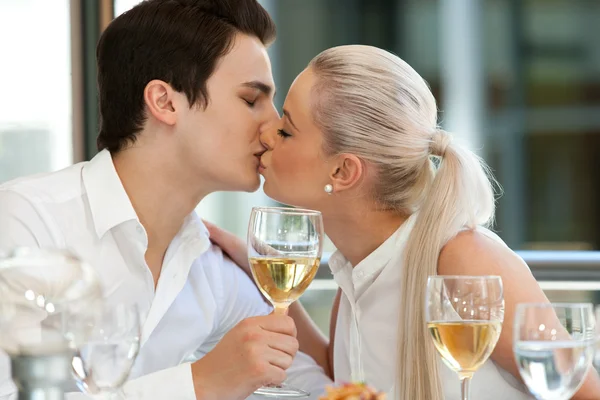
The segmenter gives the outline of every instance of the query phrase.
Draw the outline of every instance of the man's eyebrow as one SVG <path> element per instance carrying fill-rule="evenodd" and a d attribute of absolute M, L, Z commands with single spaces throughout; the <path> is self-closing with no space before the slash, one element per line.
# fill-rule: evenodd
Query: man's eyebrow
<path fill-rule="evenodd" d="M 276 94 L 273 92 L 275 92 L 274 88 L 270 85 L 260 81 L 254 81 L 246 82 L 242 84 L 242 86 L 258 90 L 267 96 L 270 96 L 271 93 Z"/>

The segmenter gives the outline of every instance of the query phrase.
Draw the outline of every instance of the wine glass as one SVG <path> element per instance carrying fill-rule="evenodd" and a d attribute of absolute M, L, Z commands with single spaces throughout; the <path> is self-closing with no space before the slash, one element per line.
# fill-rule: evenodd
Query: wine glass
<path fill-rule="evenodd" d="M 140 316 L 137 306 L 133 305 L 118 304 L 105 307 L 98 315 L 91 334 L 87 342 L 81 346 L 73 360 L 72 366 L 76 382 L 80 389 L 91 396 L 109 399 L 125 399 L 122 388 L 128 378 L 139 350 L 141 333 Z"/>
<path fill-rule="evenodd" d="M 474 374 L 489 357 L 495 347 L 500 336 L 504 315 L 504 305 L 502 279 L 497 276 L 430 276 L 427 283 L 426 299 L 425 306 L 427 326 L 435 347 L 448 367 L 458 374 L 461 384 L 462 400 L 468 400 L 470 396 L 470 382 Z"/>
<path fill-rule="evenodd" d="M 0 348 L 6 352 L 11 360 L 12 377 L 19 391 L 18 398 L 63 398 L 65 390 L 71 381 L 70 366 L 75 349 L 87 340 L 93 315 L 102 305 L 103 297 L 100 280 L 93 268 L 67 250 L 18 247 L 0 256 Z"/>
<path fill-rule="evenodd" d="M 569 399 L 575 394 L 582 384 L 593 359 L 595 343 L 595 322 L 593 306 L 589 304 L 544 303 L 538 304 L 525 303 L 517 306 L 514 325 L 514 350 L 520 374 L 530 391 L 536 399 L 544 400 L 548 399 L 557 400 Z"/>
<path fill-rule="evenodd" d="M 599 324 L 600 318 L 600 306 L 596 306 L 595 311 L 596 330 L 595 339 L 596 339 L 595 352 L 593 363 L 594 366 L 597 371 L 600 372 L 600 322 Z"/>
<path fill-rule="evenodd" d="M 275 207 L 255 207 L 252 211 L 249 225 L 248 238 L 249 260 L 253 277 L 258 287 L 265 297 L 272 303 L 275 313 L 285 314 L 290 304 L 299 298 L 307 288 L 317 273 L 322 252 L 323 223 L 321 213 L 317 211 Z M 269 386 L 258 389 L 255 394 L 271 397 L 286 397 L 290 398 L 307 397 L 309 393 L 285 384 L 278 386 Z"/>

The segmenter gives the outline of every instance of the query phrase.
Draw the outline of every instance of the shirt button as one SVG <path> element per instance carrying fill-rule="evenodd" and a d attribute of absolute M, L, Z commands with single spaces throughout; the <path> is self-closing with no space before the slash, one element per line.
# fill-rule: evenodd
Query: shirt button
<path fill-rule="evenodd" d="M 362 279 L 364 276 L 365 275 L 363 271 L 359 271 L 357 275 L 358 277 L 358 278 Z"/>
<path fill-rule="evenodd" d="M 136 229 L 137 233 L 141 235 L 144 233 L 144 229 L 140 226 L 137 226 Z"/>

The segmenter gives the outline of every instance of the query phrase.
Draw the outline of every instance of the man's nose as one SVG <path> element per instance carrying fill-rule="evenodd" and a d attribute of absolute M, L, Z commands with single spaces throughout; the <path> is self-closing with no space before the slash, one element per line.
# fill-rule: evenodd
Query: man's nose
<path fill-rule="evenodd" d="M 268 151 L 273 149 L 275 143 L 276 133 L 279 128 L 279 124 L 272 123 L 267 127 L 261 131 L 259 139 L 261 143 Z"/>
<path fill-rule="evenodd" d="M 281 119 L 279 114 L 277 110 L 273 104 L 269 111 L 265 123 L 261 125 L 260 134 L 260 140 L 263 146 L 269 150 L 273 148 L 275 137 L 277 131 L 280 127 L 281 123 Z"/>
<path fill-rule="evenodd" d="M 281 118 L 280 115 L 273 102 L 270 102 L 270 106 L 268 108 L 266 112 L 264 125 L 268 126 L 274 123 L 278 124 Z"/>

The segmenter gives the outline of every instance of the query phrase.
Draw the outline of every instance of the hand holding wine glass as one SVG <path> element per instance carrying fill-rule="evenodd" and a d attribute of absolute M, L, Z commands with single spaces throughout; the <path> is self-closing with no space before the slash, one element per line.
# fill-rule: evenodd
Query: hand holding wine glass
<path fill-rule="evenodd" d="M 256 207 L 252 210 L 248 233 L 248 252 L 251 269 L 254 280 L 262 293 L 272 304 L 276 313 L 286 314 L 289 305 L 302 295 L 314 278 L 319 267 L 322 250 L 323 227 L 321 213 L 316 211 L 298 209 L 271 207 Z M 270 397 L 305 397 L 310 394 L 284 384 L 279 387 L 263 387 L 254 393 Z"/>

